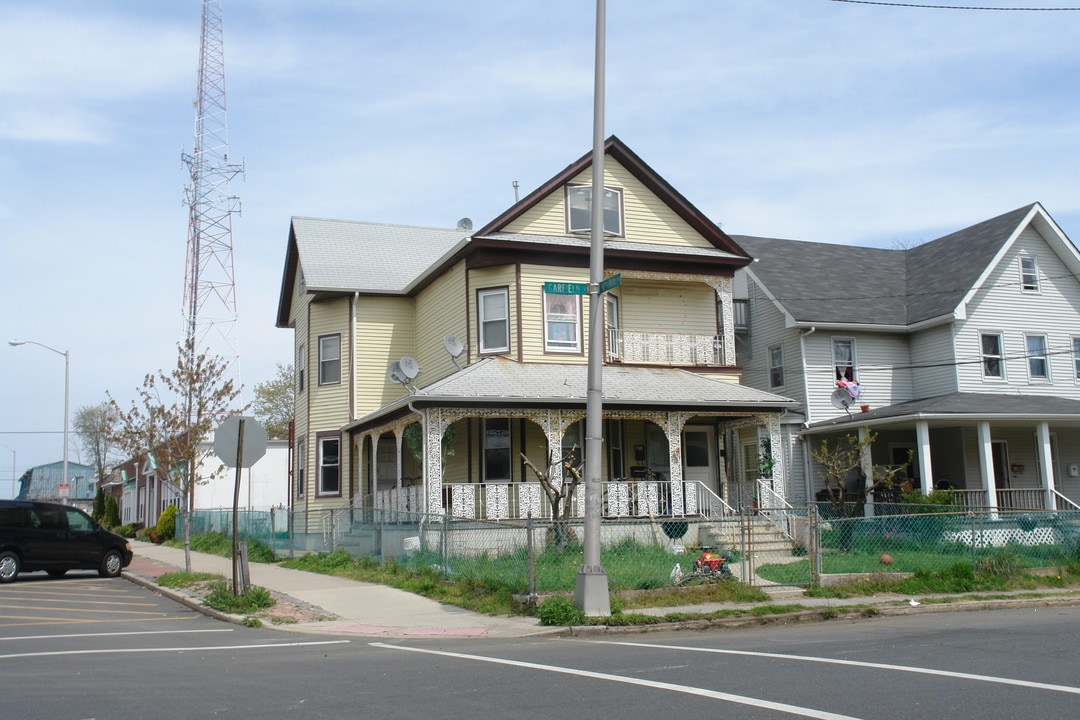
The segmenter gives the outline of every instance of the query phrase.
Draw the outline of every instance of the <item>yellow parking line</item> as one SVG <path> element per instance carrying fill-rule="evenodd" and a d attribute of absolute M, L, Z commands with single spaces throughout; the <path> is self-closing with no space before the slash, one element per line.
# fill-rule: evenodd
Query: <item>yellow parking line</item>
<path fill-rule="evenodd" d="M 39 618 L 16 616 L 11 619 L 20 619 L 31 620 L 35 622 L 9 623 L 0 621 L 0 628 L 9 628 L 48 625 L 80 625 L 102 623 L 107 622 L 111 624 L 136 622 L 159 621 L 188 621 L 198 619 L 194 616 L 180 617 L 140 618 L 120 619 L 73 619 L 51 618 Z"/>
<path fill-rule="evenodd" d="M 154 606 L 158 603 L 150 602 L 123 602 L 116 600 L 86 600 L 77 598 L 73 599 L 26 598 L 15 598 L 13 599 L 24 601 L 31 599 L 51 605 L 119 605 L 142 606 Z M 0 598 L 0 603 L 6 602 L 7 598 Z"/>
<path fill-rule="evenodd" d="M 128 610 L 114 610 L 92 609 L 85 612 L 92 614 L 121 614 L 144 615 L 163 615 L 168 614 L 164 611 L 150 612 L 146 611 Z M 34 606 L 15 605 L 8 605 L 5 609 L 29 610 L 42 609 Z M 55 608 L 50 609 L 55 610 Z"/>

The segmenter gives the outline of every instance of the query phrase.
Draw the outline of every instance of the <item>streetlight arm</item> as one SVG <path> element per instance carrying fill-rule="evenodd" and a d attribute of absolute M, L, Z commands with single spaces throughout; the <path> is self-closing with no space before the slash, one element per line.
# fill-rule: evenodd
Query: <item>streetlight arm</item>
<path fill-rule="evenodd" d="M 27 344 L 36 345 L 65 357 L 65 383 L 64 416 L 62 476 L 62 483 L 68 483 L 69 426 L 70 380 L 70 353 L 40 342 L 31 340 L 12 340 L 8 342 L 12 347 Z"/>

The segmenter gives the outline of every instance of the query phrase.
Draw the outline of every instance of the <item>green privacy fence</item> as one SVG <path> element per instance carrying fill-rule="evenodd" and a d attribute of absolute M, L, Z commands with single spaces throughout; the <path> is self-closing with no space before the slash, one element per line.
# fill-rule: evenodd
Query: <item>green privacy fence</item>
<path fill-rule="evenodd" d="M 735 578 L 752 585 L 809 585 L 827 582 L 831 576 L 863 573 L 936 571 L 967 563 L 976 571 L 990 563 L 1007 563 L 1021 569 L 1064 567 L 1080 563 L 1080 512 L 926 512 L 927 506 L 874 505 L 868 518 L 864 508 L 836 508 L 825 504 L 800 508 L 763 509 L 719 518 L 604 519 L 601 524 L 601 560 L 611 590 L 651 589 L 698 579 L 716 581 L 717 576 L 697 570 L 696 563 L 705 551 L 725 555 L 725 566 Z M 502 587 L 517 593 L 540 593 L 573 590 L 582 561 L 583 526 L 580 520 L 560 523 L 534 521 L 492 522 L 398 511 L 348 508 L 317 512 L 242 511 L 238 517 L 240 538 L 264 543 L 279 557 L 337 551 Z M 217 532 L 232 535 L 232 513 L 228 510 L 200 510 L 191 514 L 192 533 Z"/>

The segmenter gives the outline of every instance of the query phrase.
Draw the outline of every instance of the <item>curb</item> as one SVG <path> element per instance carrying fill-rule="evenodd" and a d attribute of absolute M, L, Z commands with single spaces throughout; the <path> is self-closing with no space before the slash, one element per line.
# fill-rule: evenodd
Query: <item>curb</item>
<path fill-rule="evenodd" d="M 151 578 L 142 575 L 136 572 L 130 572 L 125 569 L 122 577 L 135 584 L 156 592 L 161 595 L 186 606 L 203 614 L 219 620 L 239 625 L 245 625 L 246 616 L 225 613 L 205 605 L 200 600 L 181 590 L 164 587 L 158 584 Z"/>

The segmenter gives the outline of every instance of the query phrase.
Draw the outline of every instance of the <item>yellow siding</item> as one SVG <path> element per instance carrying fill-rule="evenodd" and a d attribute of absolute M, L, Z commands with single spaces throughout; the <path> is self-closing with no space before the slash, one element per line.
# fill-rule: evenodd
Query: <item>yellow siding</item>
<path fill-rule="evenodd" d="M 587 362 L 589 302 L 588 296 L 567 296 L 568 300 L 577 297 L 580 301 L 580 319 L 581 349 L 579 353 L 545 352 L 543 304 L 544 300 L 543 283 L 552 281 L 585 283 L 589 282 L 589 270 L 585 268 L 575 268 L 523 265 L 521 271 L 521 340 L 523 362 L 566 363 L 578 364 Z"/>
<path fill-rule="evenodd" d="M 604 168 L 605 186 L 623 189 L 624 239 L 633 242 L 689 247 L 711 247 L 711 245 L 619 163 L 607 157 Z M 565 190 L 559 188 L 505 228 L 507 231 L 528 234 L 566 236 Z M 572 180 L 570 184 L 591 184 L 593 171 L 588 169 Z"/>
<path fill-rule="evenodd" d="M 650 283 L 636 281 L 624 283 L 620 295 L 622 329 L 658 332 L 704 334 L 715 334 L 717 330 L 715 290 L 702 283 Z"/>
<path fill-rule="evenodd" d="M 426 385 L 450 374 L 456 370 L 453 361 L 444 346 L 444 338 L 450 334 L 456 335 L 464 344 L 468 339 L 466 311 L 467 307 L 466 284 L 466 273 L 464 263 L 459 263 L 421 292 L 416 300 L 416 335 L 415 356 L 423 371 L 417 382 L 418 386 Z M 459 363 L 465 361 L 463 356 Z"/>
<path fill-rule="evenodd" d="M 401 396 L 406 392 L 402 386 L 388 380 L 387 371 L 391 363 L 407 355 L 412 356 L 415 348 L 414 317 L 414 302 L 409 298 L 373 297 L 359 297 L 356 325 L 357 339 L 357 417 L 362 416 Z"/>
<path fill-rule="evenodd" d="M 471 361 L 475 360 L 479 353 L 478 326 L 477 291 L 490 288 L 509 287 L 509 306 L 508 311 L 510 326 L 509 332 L 510 350 L 506 355 L 516 359 L 518 349 L 517 324 L 518 303 L 517 290 L 516 266 L 508 265 L 489 268 L 472 269 L 468 273 L 468 330 L 469 346 L 467 354 Z M 465 336 L 461 336 L 462 341 L 465 342 Z"/>

